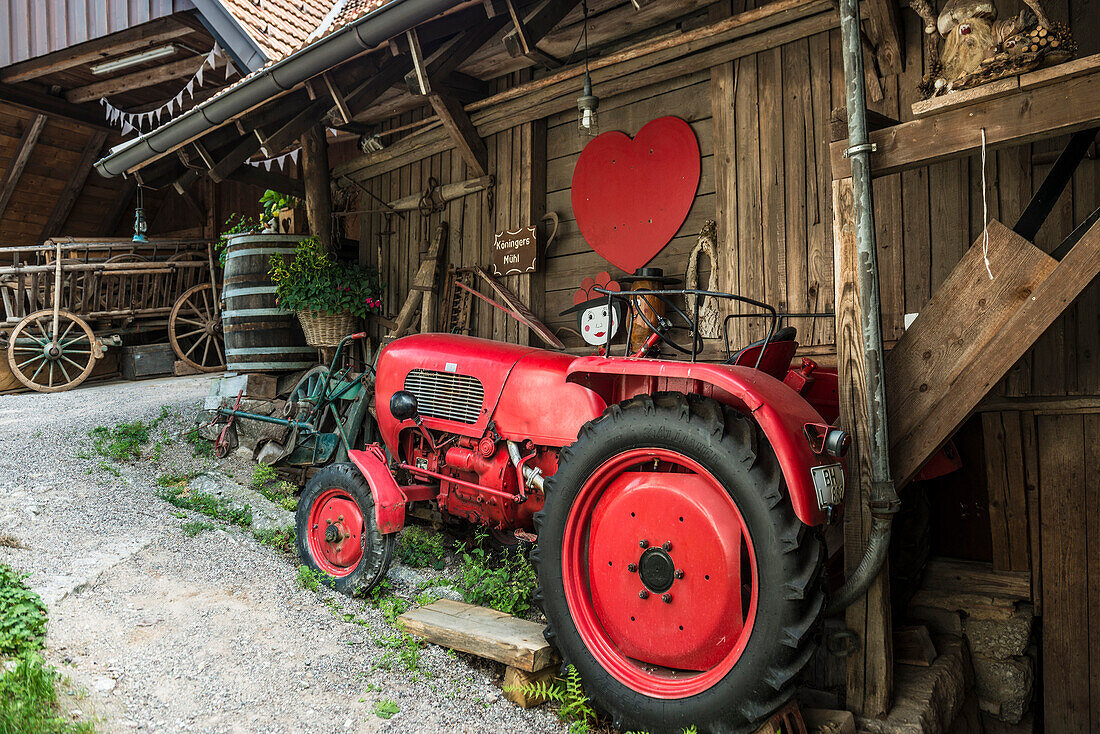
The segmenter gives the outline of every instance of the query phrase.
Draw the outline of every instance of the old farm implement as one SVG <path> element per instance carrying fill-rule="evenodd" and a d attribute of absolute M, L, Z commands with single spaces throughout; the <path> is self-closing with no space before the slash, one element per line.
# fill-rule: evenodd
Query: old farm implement
<path fill-rule="evenodd" d="M 22 385 L 41 392 L 59 392 L 77 386 L 87 378 L 108 347 L 121 345 L 122 336 L 166 332 L 178 357 L 200 371 L 217 371 L 224 365 L 216 271 L 210 243 L 199 240 L 164 240 L 135 243 L 129 240 L 87 240 L 66 238 L 48 241 L 41 246 L 0 248 L 0 274 L 0 339 L 11 375 Z"/>
<path fill-rule="evenodd" d="M 345 356 L 348 343 L 367 338 L 365 332 L 344 337 L 336 348 L 330 365 L 318 365 L 303 374 L 290 392 L 281 417 L 241 410 L 241 394 L 232 407 L 219 407 L 214 422 L 223 425 L 214 444 L 215 454 L 222 458 L 237 447 L 235 420 L 240 419 L 251 420 L 283 427 L 285 431 L 280 438 L 267 438 L 257 447 L 256 456 L 260 463 L 304 467 L 318 467 L 334 461 L 347 462 L 349 450 L 368 440 L 374 440 L 373 421 L 368 419 L 368 411 L 373 393 L 373 369 Z M 364 426 L 368 426 L 367 435 L 363 435 Z"/>

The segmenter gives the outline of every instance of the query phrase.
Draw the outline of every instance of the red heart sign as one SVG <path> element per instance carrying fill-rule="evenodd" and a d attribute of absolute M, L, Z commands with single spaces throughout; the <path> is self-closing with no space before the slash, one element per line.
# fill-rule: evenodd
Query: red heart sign
<path fill-rule="evenodd" d="M 619 131 L 604 133 L 592 140 L 580 154 L 573 174 L 571 199 L 575 217 L 582 234 L 591 247 L 609 262 L 629 274 L 644 266 L 668 244 L 683 224 L 693 203 L 700 179 L 701 165 L 699 145 L 692 129 L 685 121 L 675 117 L 661 117 L 646 124 L 633 139 Z"/>

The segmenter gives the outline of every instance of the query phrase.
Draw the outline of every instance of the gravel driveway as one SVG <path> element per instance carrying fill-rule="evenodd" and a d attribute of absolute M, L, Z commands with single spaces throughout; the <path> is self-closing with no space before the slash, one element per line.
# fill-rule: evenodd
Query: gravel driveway
<path fill-rule="evenodd" d="M 501 666 L 429 645 L 421 654 L 420 672 L 377 668 L 386 651 L 376 640 L 392 632 L 379 611 L 361 601 L 298 587 L 296 561 L 255 541 L 248 530 L 224 525 L 190 538 L 181 529 L 183 522 L 208 519 L 174 507 L 156 496 L 158 474 L 202 470 L 227 473 L 242 485 L 249 482 L 251 463 L 237 456 L 221 461 L 195 456 L 190 445 L 175 439 L 155 463 L 149 458 L 109 470 L 92 450 L 88 432 L 97 426 L 158 418 L 165 405 L 177 410 L 157 429 L 174 437 L 195 424 L 201 399 L 211 390 L 210 377 L 199 377 L 92 386 L 56 395 L 34 394 L 0 396 L 0 532 L 13 547 L 0 547 L 0 561 L 33 574 L 29 582 L 50 605 L 47 658 L 73 681 L 64 705 L 77 718 L 96 721 L 100 732 L 559 732 L 566 730 L 547 706 L 525 711 L 501 699 Z M 390 719 L 378 718 L 373 707 L 388 698 L 401 710 Z M 366 621 L 360 624 L 344 622 L 346 614 Z"/>

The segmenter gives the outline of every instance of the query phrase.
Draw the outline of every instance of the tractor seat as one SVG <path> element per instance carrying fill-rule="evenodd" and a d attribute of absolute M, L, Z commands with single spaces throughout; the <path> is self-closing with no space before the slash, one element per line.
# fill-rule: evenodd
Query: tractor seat
<path fill-rule="evenodd" d="M 798 345 L 796 328 L 789 326 L 779 329 L 768 343 L 759 366 L 760 370 L 781 380 L 786 376 L 790 363 L 794 356 Z M 764 340 L 760 340 L 751 343 L 733 354 L 726 364 L 742 366 L 755 367 L 760 350 L 764 344 Z"/>

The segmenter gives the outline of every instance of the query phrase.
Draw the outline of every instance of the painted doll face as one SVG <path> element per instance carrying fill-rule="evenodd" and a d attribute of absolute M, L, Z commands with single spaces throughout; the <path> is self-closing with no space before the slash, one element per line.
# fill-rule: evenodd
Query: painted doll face
<path fill-rule="evenodd" d="M 615 309 L 610 308 L 606 302 L 583 310 L 580 314 L 580 327 L 581 334 L 586 343 L 596 346 L 602 346 L 615 336 L 618 326 L 618 316 Z"/>

